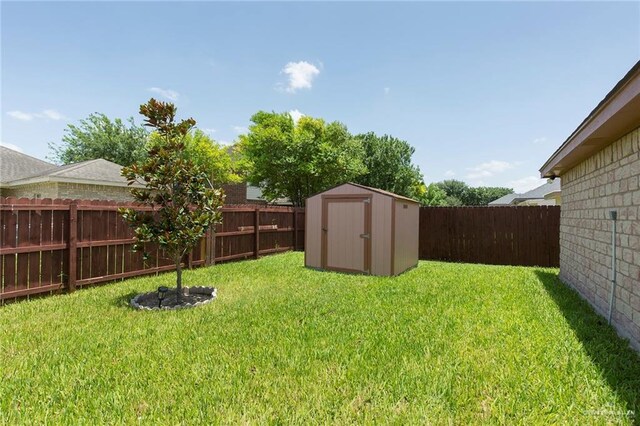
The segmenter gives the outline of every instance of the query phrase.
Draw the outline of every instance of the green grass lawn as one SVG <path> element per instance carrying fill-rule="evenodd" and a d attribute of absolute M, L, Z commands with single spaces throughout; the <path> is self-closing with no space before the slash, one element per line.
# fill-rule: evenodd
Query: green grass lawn
<path fill-rule="evenodd" d="M 198 309 L 158 312 L 133 311 L 127 303 L 134 294 L 173 284 L 174 274 L 131 280 L 47 298 L 13 304 L 0 308 L 0 423 L 148 423 L 414 423 L 446 423 L 601 424 L 637 422 L 640 415 L 640 358 L 573 292 L 561 284 L 554 269 L 420 262 L 419 267 L 395 278 L 352 276 L 304 269 L 302 253 L 290 253 L 185 272 L 186 285 L 217 285 L 219 299 Z"/>

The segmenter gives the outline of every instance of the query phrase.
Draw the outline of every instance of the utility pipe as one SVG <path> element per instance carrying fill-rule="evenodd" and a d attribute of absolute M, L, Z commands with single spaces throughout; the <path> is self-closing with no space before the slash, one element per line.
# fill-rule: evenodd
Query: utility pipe
<path fill-rule="evenodd" d="M 616 286 L 616 277 L 617 273 L 616 266 L 616 245 L 617 211 L 612 209 L 609 213 L 610 219 L 613 221 L 612 226 L 612 267 L 611 288 L 609 304 L 608 323 L 611 324 L 612 314 L 614 301 L 614 297 Z"/>

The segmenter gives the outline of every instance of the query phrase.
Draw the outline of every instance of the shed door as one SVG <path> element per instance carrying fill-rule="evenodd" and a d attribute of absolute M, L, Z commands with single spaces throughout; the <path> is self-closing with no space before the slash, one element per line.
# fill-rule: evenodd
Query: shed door
<path fill-rule="evenodd" d="M 369 196 L 324 196 L 323 201 L 323 211 L 322 268 L 327 269 L 347 272 L 362 273 L 370 273 L 371 233 L 371 200 Z"/>

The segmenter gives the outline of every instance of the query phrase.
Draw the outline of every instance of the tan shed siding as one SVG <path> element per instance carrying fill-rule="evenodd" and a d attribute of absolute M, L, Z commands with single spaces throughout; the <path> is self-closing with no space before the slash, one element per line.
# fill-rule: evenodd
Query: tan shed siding
<path fill-rule="evenodd" d="M 620 334 L 630 339 L 633 346 L 640 351 L 640 189 L 639 185 L 640 169 L 640 128 L 631 132 L 562 175 L 562 200 L 560 238 L 560 278 L 574 288 L 604 316 L 608 314 L 611 273 L 611 235 L 612 221 L 608 219 L 609 211 L 613 209 L 618 211 L 617 267 L 618 271 L 613 322 Z"/>
<path fill-rule="evenodd" d="M 391 275 L 391 226 L 392 206 L 393 198 L 377 193 L 372 193 L 372 204 L 371 209 L 372 213 L 371 234 L 372 243 L 371 254 L 371 274 L 376 275 Z"/>
<path fill-rule="evenodd" d="M 371 275 L 391 275 L 391 211 L 393 198 L 355 186 L 346 184 L 332 189 L 307 199 L 306 209 L 305 252 L 306 260 L 304 265 L 321 269 L 322 265 L 321 254 L 321 231 L 322 195 L 371 195 Z"/>
<path fill-rule="evenodd" d="M 394 274 L 399 274 L 417 264 L 419 253 L 419 204 L 404 202 L 400 200 L 395 200 L 395 240 L 394 257 L 395 261 Z"/>
<path fill-rule="evenodd" d="M 317 195 L 306 200 L 305 217 L 305 264 L 307 267 L 318 268 L 322 268 L 321 255 L 321 223 L 322 201 L 321 196 Z"/>

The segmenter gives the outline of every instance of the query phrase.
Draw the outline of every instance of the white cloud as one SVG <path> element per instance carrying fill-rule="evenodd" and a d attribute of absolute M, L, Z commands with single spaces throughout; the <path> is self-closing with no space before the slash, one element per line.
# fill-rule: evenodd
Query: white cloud
<path fill-rule="evenodd" d="M 43 111 L 41 115 L 45 117 L 46 118 L 53 120 L 62 120 L 66 119 L 66 117 L 57 111 L 52 109 L 47 109 Z"/>
<path fill-rule="evenodd" d="M 470 179 L 475 179 L 492 176 L 496 174 L 501 173 L 507 170 L 514 168 L 515 164 L 504 161 L 495 160 L 491 160 L 474 167 L 468 168 L 469 172 L 466 177 Z"/>
<path fill-rule="evenodd" d="M 179 93 L 175 91 L 170 89 L 165 89 L 156 87 L 152 87 L 147 90 L 154 93 L 155 93 L 163 97 L 172 101 L 176 101 L 180 97 Z"/>
<path fill-rule="evenodd" d="M 7 112 L 8 115 L 13 118 L 23 121 L 29 121 L 33 119 L 34 118 L 34 114 L 32 114 L 16 110 L 12 111 Z"/>
<path fill-rule="evenodd" d="M 24 153 L 23 149 L 13 144 L 9 143 L 1 142 L 0 140 L 0 146 L 4 146 L 5 147 L 19 152 Z"/>
<path fill-rule="evenodd" d="M 536 176 L 527 176 L 522 178 L 514 180 L 508 182 L 506 186 L 514 189 L 514 192 L 519 193 L 523 193 L 535 188 L 545 183 L 546 179 L 542 179 Z"/>
<path fill-rule="evenodd" d="M 238 134 L 245 134 L 249 132 L 248 128 L 243 126 L 232 126 L 233 130 Z"/>
<path fill-rule="evenodd" d="M 390 93 L 390 89 L 391 90 L 389 87 L 385 87 L 384 90 L 385 95 Z"/>
<path fill-rule="evenodd" d="M 531 142 L 534 144 L 539 144 L 543 143 L 547 141 L 547 138 L 545 137 L 538 137 L 540 138 L 536 138 Z"/>
<path fill-rule="evenodd" d="M 32 113 L 20 111 L 16 110 L 7 112 L 10 117 L 23 121 L 30 121 L 36 118 L 42 118 L 52 120 L 65 120 L 66 118 L 64 115 L 53 109 L 46 109 L 39 113 Z"/>
<path fill-rule="evenodd" d="M 217 142 L 222 146 L 228 146 L 233 145 L 233 142 L 232 142 L 225 140 L 218 140 Z"/>
<path fill-rule="evenodd" d="M 455 172 L 452 170 L 448 170 L 444 173 L 445 177 L 451 177 L 455 176 Z"/>
<path fill-rule="evenodd" d="M 217 132 L 217 129 L 213 128 L 203 128 L 202 131 L 209 134 L 212 134 Z"/>
<path fill-rule="evenodd" d="M 289 111 L 289 113 L 295 123 L 297 123 L 300 118 L 304 116 L 303 112 L 302 114 L 298 109 L 293 110 Z"/>
<path fill-rule="evenodd" d="M 284 89 L 288 92 L 293 93 L 300 89 L 311 89 L 313 81 L 318 74 L 319 76 L 320 70 L 314 65 L 305 61 L 300 61 L 298 62 L 290 62 L 285 65 L 281 72 L 288 76 L 288 86 Z"/>

